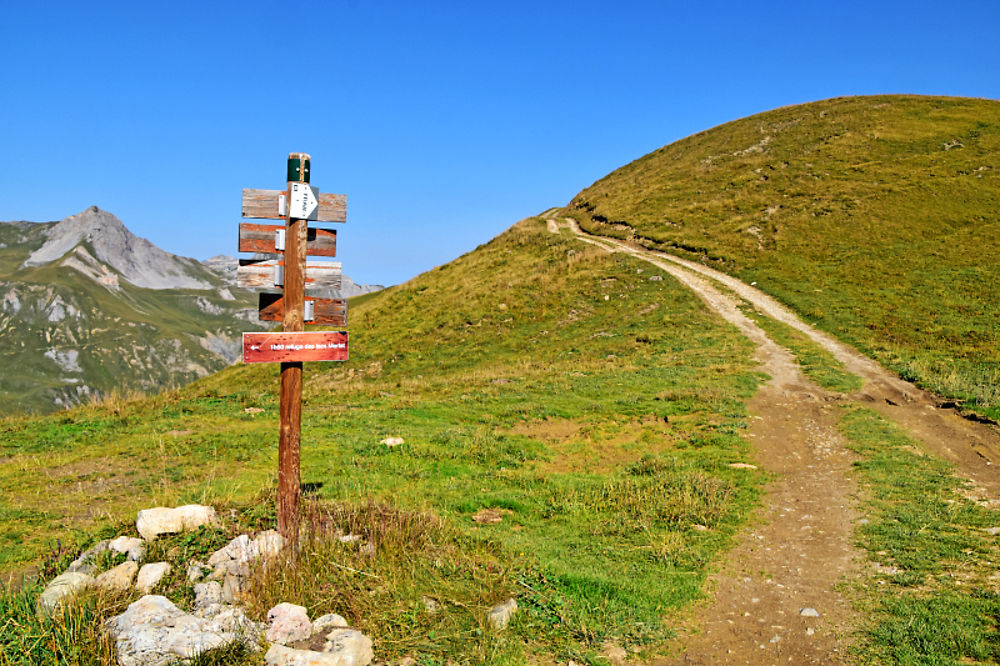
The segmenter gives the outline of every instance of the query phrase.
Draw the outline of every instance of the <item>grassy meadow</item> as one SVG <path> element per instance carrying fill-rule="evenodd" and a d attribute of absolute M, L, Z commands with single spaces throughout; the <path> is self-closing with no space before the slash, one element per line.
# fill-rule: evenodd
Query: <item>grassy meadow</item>
<path fill-rule="evenodd" d="M 691 294 L 647 264 L 546 232 L 544 222 L 530 218 L 473 252 L 395 288 L 351 302 L 351 360 L 344 364 L 306 364 L 301 475 L 317 526 L 316 562 L 330 561 L 328 531 L 356 529 L 377 544 L 373 553 L 339 552 L 345 568 L 318 566 L 311 584 L 271 580 L 267 588 L 285 592 L 281 600 L 303 603 L 315 614 L 337 611 L 374 638 L 379 659 L 414 655 L 420 663 L 519 663 L 571 658 L 591 663 L 607 641 L 641 652 L 670 636 L 670 617 L 702 595 L 706 575 L 758 501 L 762 474 L 727 466 L 747 458 L 745 403 L 759 384 L 748 341 L 713 315 Z M 9 572 L 47 566 L 86 543 L 125 530 L 139 508 L 205 501 L 223 509 L 225 524 L 173 553 L 206 552 L 246 527 L 267 525 L 276 473 L 278 367 L 237 365 L 183 389 L 139 399 L 116 399 L 52 416 L 2 420 L 0 446 L 0 565 Z M 11 655 L 39 631 L 19 612 L 38 585 L 7 595 L 0 640 Z M 522 610 L 503 634 L 484 632 L 483 613 L 507 597 L 517 598 Z M 101 614 L 125 602 L 91 599 L 91 612 Z M 472 518 L 489 508 L 502 520 L 488 525 Z M 262 595 L 254 609 L 264 613 L 273 598 Z M 388 436 L 405 438 L 399 447 L 380 444 Z M 428 612 L 428 597 L 441 611 Z"/>
<path fill-rule="evenodd" d="M 989 529 L 996 526 L 995 509 L 978 490 L 956 476 L 949 464 L 927 453 L 916 440 L 871 410 L 845 406 L 840 429 L 859 458 L 854 474 L 864 495 L 863 512 L 867 517 L 854 533 L 857 545 L 867 552 L 869 576 L 846 584 L 864 621 L 854 655 L 859 663 L 900 664 L 983 664 L 1000 662 L 1000 590 L 997 586 L 996 562 L 1000 561 L 1000 547 Z"/>
<path fill-rule="evenodd" d="M 903 96 L 877 96 L 834 99 L 773 110 L 703 131 L 659 149 L 611 173 L 577 195 L 566 209 L 589 232 L 634 240 L 645 245 L 704 260 L 772 294 L 815 325 L 866 352 L 903 376 L 981 413 L 1000 419 L 1000 312 L 995 295 L 1000 293 L 1000 265 L 994 260 L 1000 240 L 1000 102 L 980 99 Z"/>

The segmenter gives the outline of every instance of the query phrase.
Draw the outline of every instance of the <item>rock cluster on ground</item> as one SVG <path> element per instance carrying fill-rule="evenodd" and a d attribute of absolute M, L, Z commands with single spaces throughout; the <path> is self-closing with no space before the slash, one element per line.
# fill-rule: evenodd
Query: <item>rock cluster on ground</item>
<path fill-rule="evenodd" d="M 365 666 L 373 660 L 372 640 L 350 626 L 342 616 L 331 613 L 310 621 L 305 608 L 288 603 L 280 603 L 269 611 L 266 624 L 252 621 L 237 604 L 252 562 L 259 559 L 266 561 L 278 555 L 286 544 L 282 536 L 273 530 L 237 537 L 209 557 L 207 562 L 189 562 L 185 572 L 194 592 L 193 611 L 185 612 L 164 596 L 152 593 L 172 568 L 168 562 L 142 563 L 148 542 L 166 534 L 178 533 L 217 522 L 213 507 L 190 505 L 174 508 L 159 507 L 138 512 L 136 528 L 142 538 L 125 535 L 102 541 L 80 555 L 64 572 L 51 581 L 37 601 L 40 615 L 51 616 L 80 591 L 91 586 L 122 594 L 132 589 L 143 595 L 122 613 L 106 621 L 106 628 L 114 644 L 119 666 L 160 666 L 191 658 L 200 653 L 239 641 L 254 649 L 267 649 L 266 663 L 287 666 Z M 102 555 L 108 552 L 126 555 L 126 560 L 104 571 L 98 570 Z M 295 645 L 303 643 L 311 647 L 322 645 L 321 650 L 300 649 Z"/>
<path fill-rule="evenodd" d="M 251 564 L 259 559 L 265 563 L 281 553 L 286 540 L 274 530 L 263 531 L 252 537 L 243 533 L 211 555 L 206 562 L 189 561 L 184 571 L 195 595 L 191 613 L 181 609 L 164 596 L 152 593 L 171 569 L 170 562 L 143 563 L 147 543 L 163 535 L 193 529 L 217 521 L 213 507 L 190 505 L 172 509 L 161 507 L 138 512 L 137 529 L 142 539 L 126 535 L 100 542 L 80 555 L 65 571 L 50 582 L 38 600 L 38 611 L 43 617 L 53 615 L 78 592 L 90 586 L 121 594 L 133 589 L 142 596 L 120 614 L 107 620 L 105 626 L 114 644 L 119 666 L 160 666 L 191 658 L 202 652 L 239 641 L 253 649 L 266 649 L 265 663 L 271 666 L 366 666 L 374 659 L 372 639 L 350 626 L 344 617 L 331 612 L 310 621 L 306 607 L 281 602 L 268 611 L 266 624 L 252 621 L 238 605 Z M 512 597 L 488 610 L 485 620 L 496 631 L 506 629 L 518 606 Z M 107 552 L 127 555 L 125 561 L 99 572 L 100 557 Z M 359 539 L 355 534 L 338 537 L 347 543 Z"/>

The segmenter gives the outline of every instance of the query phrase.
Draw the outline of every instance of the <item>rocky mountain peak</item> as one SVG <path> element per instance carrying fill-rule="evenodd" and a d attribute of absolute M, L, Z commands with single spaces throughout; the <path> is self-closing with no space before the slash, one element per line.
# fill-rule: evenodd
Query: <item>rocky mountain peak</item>
<path fill-rule="evenodd" d="M 197 261 L 168 253 L 149 242 L 132 234 L 116 216 L 94 205 L 81 212 L 63 219 L 46 230 L 47 241 L 29 256 L 22 267 L 41 266 L 61 259 L 81 244 L 89 245 L 97 260 L 106 264 L 122 278 L 136 286 L 153 289 L 185 288 L 190 289 L 211 289 L 212 285 L 199 276 L 201 269 Z"/>

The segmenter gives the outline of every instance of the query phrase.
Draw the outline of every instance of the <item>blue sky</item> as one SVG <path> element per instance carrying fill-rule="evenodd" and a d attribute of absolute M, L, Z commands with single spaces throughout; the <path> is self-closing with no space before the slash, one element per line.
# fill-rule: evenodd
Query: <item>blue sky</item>
<path fill-rule="evenodd" d="M 118 215 L 135 233 L 174 253 L 200 258 L 235 253 L 242 187 L 283 188 L 286 154 L 299 150 L 313 155 L 313 186 L 348 195 L 348 224 L 337 226 L 344 272 L 362 282 L 397 283 L 473 249 L 522 218 L 566 202 L 579 190 L 621 165 L 690 133 L 771 108 L 843 95 L 906 93 L 1000 98 L 1000 2 L 700 2 L 434 2 L 333 1 L 322 3 L 217 2 L 33 3 L 5 1 L 0 25 L 0 220 L 54 221 L 95 204 Z"/>

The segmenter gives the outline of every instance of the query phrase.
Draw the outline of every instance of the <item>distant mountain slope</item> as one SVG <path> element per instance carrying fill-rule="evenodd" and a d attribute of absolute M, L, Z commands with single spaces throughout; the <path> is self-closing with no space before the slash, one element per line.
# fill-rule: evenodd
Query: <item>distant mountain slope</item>
<path fill-rule="evenodd" d="M 110 269 L 135 286 L 153 289 L 191 289 L 204 290 L 213 288 L 212 280 L 196 260 L 176 256 L 164 251 L 145 239 L 136 237 L 113 215 L 94 206 L 79 214 L 68 217 L 44 230 L 47 241 L 25 260 L 21 267 L 40 266 L 60 260 L 71 251 L 85 243 L 94 248 L 95 257 L 79 253 L 91 267 L 95 266 L 93 259 L 108 265 Z"/>
<path fill-rule="evenodd" d="M 255 315 L 255 295 L 231 287 L 226 280 L 196 260 L 175 256 L 132 234 L 114 215 L 94 207 L 55 223 L 14 222 L 0 225 L 0 416 L 26 411 L 51 411 L 116 391 L 149 390 L 185 383 L 226 366 L 238 357 L 240 332 L 262 328 Z"/>
<path fill-rule="evenodd" d="M 659 149 L 615 171 L 579 193 L 565 210 L 590 232 L 618 237 L 709 261 L 775 295 L 821 327 L 863 349 L 894 369 L 942 394 L 962 399 L 983 411 L 1000 416 L 1000 312 L 996 297 L 1000 288 L 1000 102 L 977 99 L 906 96 L 881 96 L 834 99 L 769 111 L 707 130 Z"/>

